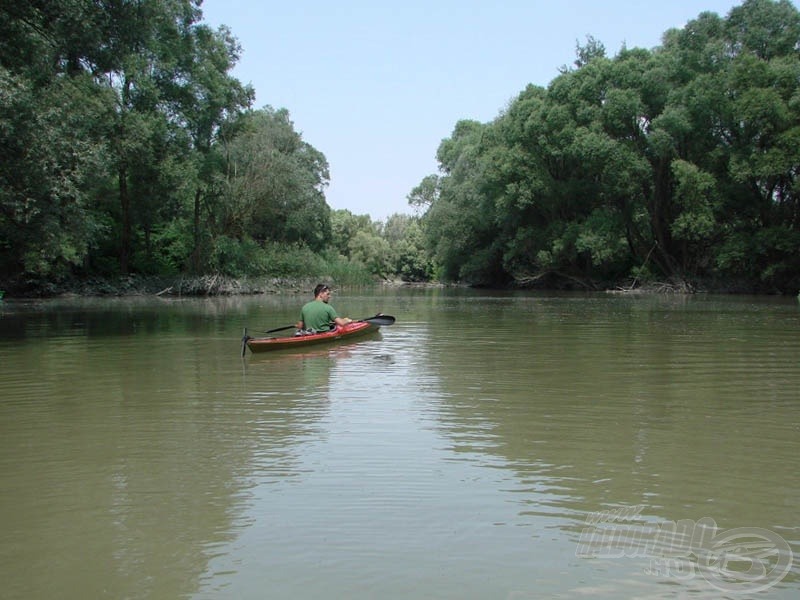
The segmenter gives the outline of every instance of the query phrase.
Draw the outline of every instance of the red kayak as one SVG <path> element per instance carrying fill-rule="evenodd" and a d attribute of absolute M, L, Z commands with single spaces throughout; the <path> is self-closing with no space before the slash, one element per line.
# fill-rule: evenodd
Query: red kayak
<path fill-rule="evenodd" d="M 396 321 L 394 317 L 383 315 L 377 315 L 368 319 L 359 320 L 331 331 L 306 335 L 276 337 L 252 338 L 245 333 L 243 341 L 252 353 L 258 353 L 277 350 L 301 348 L 312 345 L 347 340 L 378 331 L 382 325 L 390 325 Z"/>

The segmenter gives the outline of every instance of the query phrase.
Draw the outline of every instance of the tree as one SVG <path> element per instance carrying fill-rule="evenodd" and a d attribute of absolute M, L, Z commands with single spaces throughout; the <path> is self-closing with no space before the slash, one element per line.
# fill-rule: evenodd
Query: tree
<path fill-rule="evenodd" d="M 102 95 L 84 78 L 56 81 L 42 89 L 0 67 L 0 182 L 0 273 L 5 279 L 23 273 L 35 278 L 64 276 L 72 268 L 81 265 L 99 230 L 107 225 L 91 210 L 89 193 L 94 179 L 105 171 L 104 146 L 91 135 L 96 122 L 106 117 Z"/>
<path fill-rule="evenodd" d="M 350 241 L 355 238 L 358 233 L 362 231 L 370 235 L 378 235 L 378 230 L 368 215 L 354 215 L 351 211 L 344 209 L 338 209 L 331 212 L 331 227 L 332 231 L 331 246 L 339 255 L 350 258 L 351 252 Z"/>
<path fill-rule="evenodd" d="M 439 176 L 432 174 L 424 177 L 420 184 L 414 187 L 407 197 L 408 202 L 411 206 L 424 211 L 428 208 L 437 200 L 439 191 Z"/>
<path fill-rule="evenodd" d="M 575 67 L 581 68 L 587 65 L 593 60 L 599 58 L 605 58 L 606 54 L 605 46 L 598 40 L 590 35 L 586 35 L 586 44 L 583 46 L 576 42 L 576 58 L 574 62 Z"/>
<path fill-rule="evenodd" d="M 645 266 L 658 276 L 676 279 L 744 276 L 755 285 L 789 290 L 800 286 L 799 206 L 798 199 L 800 58 L 796 50 L 800 32 L 800 13 L 786 0 L 747 0 L 724 19 L 712 13 L 702 13 L 682 29 L 666 31 L 662 47 L 651 50 L 622 48 L 614 58 L 606 58 L 604 46 L 593 38 L 578 48 L 575 69 L 566 69 L 545 89 L 529 85 L 492 123 L 458 122 L 452 136 L 441 144 L 437 155 L 441 174 L 425 178 L 408 197 L 414 205 L 428 208 L 422 220 L 427 241 L 442 277 L 477 282 L 501 281 L 506 277 L 526 278 L 556 271 L 572 277 L 614 281 Z"/>
<path fill-rule="evenodd" d="M 264 242 L 301 243 L 316 251 L 323 250 L 331 240 L 330 209 L 325 201 L 324 190 L 329 180 L 328 165 L 324 155 L 302 140 L 302 136 L 295 131 L 287 110 L 266 108 L 244 114 L 233 137 L 224 141 L 226 162 L 225 175 L 220 184 L 224 190 L 215 211 L 215 233 L 240 240 L 248 237 Z"/>
<path fill-rule="evenodd" d="M 436 154 L 443 175 L 438 181 L 438 192 L 423 221 L 427 245 L 441 271 L 441 277 L 478 283 L 501 283 L 507 278 L 502 268 L 503 239 L 498 235 L 498 224 L 494 200 L 483 192 L 484 176 L 488 163 L 487 150 L 492 147 L 492 128 L 474 121 L 459 121 L 456 125 L 452 136 L 442 141 Z"/>
<path fill-rule="evenodd" d="M 390 248 L 390 256 L 391 270 L 403 280 L 412 282 L 427 281 L 433 277 L 433 266 L 426 252 L 424 236 L 421 224 L 420 218 L 401 214 L 394 214 L 387 219 L 383 229 L 383 238 L 387 241 Z"/>
<path fill-rule="evenodd" d="M 349 254 L 352 260 L 359 262 L 366 266 L 371 273 L 379 277 L 384 278 L 392 272 L 391 249 L 388 242 L 383 238 L 373 233 L 363 230 L 359 230 L 349 242 Z"/>
<path fill-rule="evenodd" d="M 249 86 L 244 86 L 228 73 L 238 61 L 241 50 L 240 46 L 227 27 L 222 27 L 216 31 L 202 25 L 194 28 L 192 40 L 196 50 L 189 56 L 190 62 L 185 70 L 192 75 L 184 81 L 182 87 L 182 112 L 196 152 L 197 183 L 193 194 L 192 223 L 193 249 L 191 262 L 194 272 L 201 272 L 203 264 L 203 206 L 208 213 L 219 190 L 214 181 L 224 164 L 224 158 L 220 153 L 219 135 L 227 124 L 233 133 L 232 123 L 240 112 L 250 107 L 254 98 L 254 90 Z"/>
<path fill-rule="evenodd" d="M 143 191 L 131 186 L 137 182 L 132 173 L 155 163 L 153 149 L 160 144 L 156 138 L 174 122 L 181 122 L 177 109 L 180 98 L 175 82 L 186 75 L 185 62 L 180 53 L 191 47 L 192 27 L 200 18 L 199 3 L 192 0 L 176 0 L 169 2 L 154 0 L 137 0 L 136 2 L 113 4 L 104 7 L 101 22 L 105 23 L 103 45 L 97 54 L 87 54 L 83 59 L 99 84 L 104 85 L 115 96 L 115 111 L 107 132 L 118 183 L 120 232 L 119 267 L 122 273 L 128 272 L 132 251 L 135 203 L 142 202 Z"/>

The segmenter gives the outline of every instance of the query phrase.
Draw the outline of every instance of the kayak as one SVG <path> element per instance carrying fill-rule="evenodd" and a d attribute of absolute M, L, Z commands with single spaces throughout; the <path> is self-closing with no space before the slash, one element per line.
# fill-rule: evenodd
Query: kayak
<path fill-rule="evenodd" d="M 366 321 L 356 321 L 331 331 L 304 335 L 277 337 L 251 338 L 245 335 L 245 343 L 252 353 L 258 353 L 277 350 L 301 348 L 312 345 L 336 342 L 342 340 L 347 340 L 376 332 L 380 329 L 380 325 Z"/>
<path fill-rule="evenodd" d="M 372 317 L 357 320 L 330 331 L 303 335 L 253 338 L 248 335 L 246 327 L 242 341 L 242 358 L 245 354 L 246 348 L 250 348 L 251 352 L 258 353 L 276 350 L 300 348 L 311 345 L 334 342 L 354 338 L 378 331 L 381 326 L 388 326 L 395 323 L 395 317 L 379 313 Z M 268 334 L 294 328 L 293 324 L 262 332 Z"/>

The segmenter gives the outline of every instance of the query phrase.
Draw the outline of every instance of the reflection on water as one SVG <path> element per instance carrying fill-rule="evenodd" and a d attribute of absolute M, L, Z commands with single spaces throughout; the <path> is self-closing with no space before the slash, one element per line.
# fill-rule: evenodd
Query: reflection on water
<path fill-rule="evenodd" d="M 0 573 L 8 598 L 267 598 L 470 598 L 743 596 L 719 587 L 720 566 L 692 547 L 671 564 L 638 537 L 617 555 L 585 543 L 595 524 L 631 534 L 676 521 L 716 524 L 719 536 L 745 526 L 775 533 L 798 558 L 762 597 L 795 598 L 800 588 L 799 479 L 793 466 L 800 442 L 800 306 L 794 301 L 752 298 L 557 296 L 448 290 L 390 290 L 336 295 L 338 312 L 359 317 L 380 311 L 397 316 L 397 323 L 374 338 L 310 351 L 240 356 L 242 328 L 266 329 L 294 321 L 302 298 L 287 296 L 206 300 L 86 300 L 0 305 Z"/>

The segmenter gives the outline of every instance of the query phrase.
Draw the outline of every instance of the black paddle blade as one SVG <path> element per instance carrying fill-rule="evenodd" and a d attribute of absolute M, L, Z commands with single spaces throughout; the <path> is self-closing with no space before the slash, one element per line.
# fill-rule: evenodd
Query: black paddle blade
<path fill-rule="evenodd" d="M 242 340 L 242 351 L 241 356 L 244 357 L 246 352 L 247 345 L 246 344 L 247 342 L 250 338 L 247 333 L 247 329 L 245 327 L 244 330 Z"/>
<path fill-rule="evenodd" d="M 386 315 L 376 315 L 373 317 L 362 319 L 362 321 L 368 322 L 373 325 L 380 326 L 389 326 L 395 323 L 396 320 L 394 316 Z"/>

